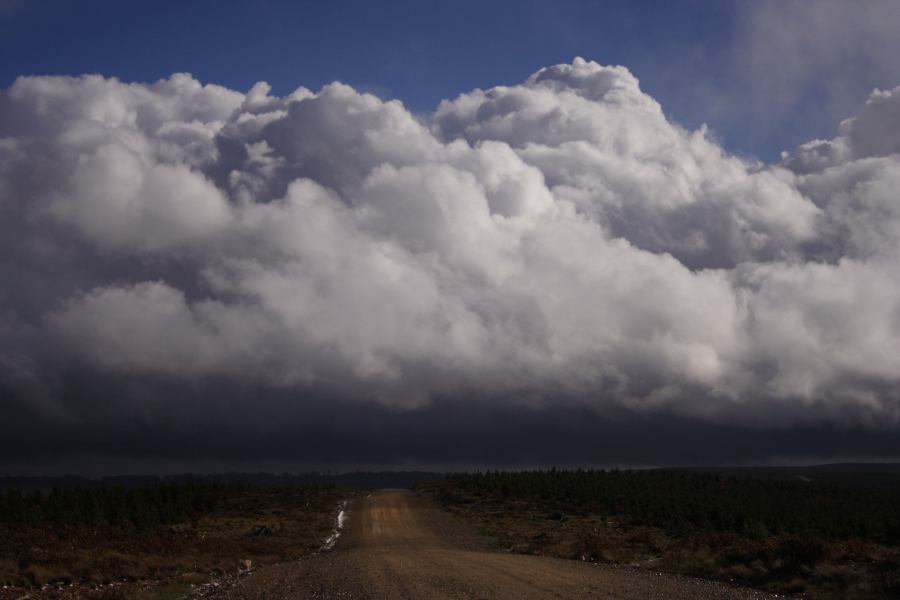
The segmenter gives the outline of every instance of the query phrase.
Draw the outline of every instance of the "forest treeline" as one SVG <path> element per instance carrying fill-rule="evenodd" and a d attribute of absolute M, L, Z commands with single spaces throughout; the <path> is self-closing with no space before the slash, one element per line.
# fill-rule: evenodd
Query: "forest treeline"
<path fill-rule="evenodd" d="M 546 471 L 506 472 L 501 471 L 451 475 L 443 494 L 454 494 L 456 490 L 477 496 L 495 496 L 513 500 L 520 499 L 571 512 L 594 513 L 623 518 L 633 524 L 660 527 L 676 532 L 686 529 L 729 531 L 754 537 L 785 533 L 818 535 L 830 538 L 857 538 L 894 546 L 900 545 L 900 476 L 887 477 L 865 482 L 808 481 L 795 478 L 765 477 L 682 471 L 556 470 Z"/>
<path fill-rule="evenodd" d="M 160 484 L 137 488 L 128 488 L 116 485 L 87 488 L 56 488 L 51 491 L 8 489 L 0 493 L 0 525 L 20 527 L 51 525 L 55 526 L 130 527 L 141 529 L 190 520 L 214 510 L 226 499 L 246 492 L 248 485 L 214 482 Z"/>
<path fill-rule="evenodd" d="M 58 477 L 0 476 L 0 491 L 11 488 L 26 490 L 50 490 L 54 488 L 87 488 L 117 486 L 133 488 L 165 484 L 212 483 L 248 484 L 254 486 L 284 487 L 301 486 L 324 486 L 331 485 L 347 488 L 361 489 L 384 488 L 411 488 L 417 481 L 443 479 L 444 473 L 418 471 L 369 471 L 357 470 L 352 472 L 319 472 L 315 471 L 294 473 L 242 472 L 226 472 L 206 474 L 189 473 L 163 476 L 136 476 L 132 475 L 108 476 L 97 479 L 69 475 Z"/>
<path fill-rule="evenodd" d="M 0 526 L 15 527 L 43 526 L 128 527 L 143 529 L 191 520 L 214 511 L 228 500 L 252 492 L 348 488 L 411 487 L 417 480 L 441 478 L 445 475 L 439 473 L 404 471 L 357 471 L 345 473 L 315 472 L 290 474 L 254 473 L 222 473 L 207 475 L 176 475 L 163 478 L 151 476 L 130 476 L 108 477 L 98 480 L 69 476 L 59 478 L 41 477 L 0 477 Z"/>

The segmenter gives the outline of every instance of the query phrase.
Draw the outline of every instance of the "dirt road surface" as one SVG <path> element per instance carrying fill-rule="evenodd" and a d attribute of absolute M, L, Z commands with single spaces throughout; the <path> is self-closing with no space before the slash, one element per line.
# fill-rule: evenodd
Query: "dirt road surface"
<path fill-rule="evenodd" d="M 506 599 L 584 598 L 621 599 L 761 599 L 773 597 L 766 594 L 707 581 L 657 573 L 548 558 L 485 551 L 465 529 L 427 501 L 409 492 L 385 491 L 357 500 L 350 506 L 343 534 L 332 550 L 296 561 L 262 569 L 242 579 L 236 587 L 220 593 L 217 597 L 239 599 Z"/>

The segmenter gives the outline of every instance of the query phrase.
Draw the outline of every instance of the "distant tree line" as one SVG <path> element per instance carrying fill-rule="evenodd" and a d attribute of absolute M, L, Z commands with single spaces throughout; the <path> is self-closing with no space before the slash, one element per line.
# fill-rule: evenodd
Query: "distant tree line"
<path fill-rule="evenodd" d="M 16 527 L 43 526 L 133 527 L 140 529 L 190 520 L 214 510 L 226 499 L 243 493 L 248 486 L 241 484 L 229 484 L 217 482 L 162 484 L 138 488 L 127 488 L 118 485 L 87 488 L 55 488 L 50 491 L 9 489 L 0 493 L 0 525 Z"/>
<path fill-rule="evenodd" d="M 677 531 L 689 528 L 733 532 L 756 537 L 782 533 L 819 535 L 831 538 L 859 538 L 891 545 L 900 545 L 900 477 L 886 478 L 875 483 L 846 484 L 771 477 L 759 477 L 682 471 L 556 470 L 506 473 L 501 471 L 452 475 L 447 495 L 455 489 L 479 496 L 490 496 L 506 499 L 521 499 L 567 511 L 622 517 L 630 523 L 655 526 Z"/>
<path fill-rule="evenodd" d="M 364 489 L 377 488 L 412 488 L 417 481 L 444 479 L 445 473 L 414 471 L 358 471 L 335 473 L 314 471 L 301 473 L 232 472 L 205 474 L 190 474 L 168 475 L 164 477 L 150 476 L 110 476 L 94 479 L 70 475 L 59 477 L 14 477 L 0 476 L 0 491 L 11 488 L 26 490 L 50 490 L 54 488 L 86 488 L 116 486 L 127 488 L 145 487 L 162 484 L 207 483 L 239 483 L 257 486 L 289 487 L 294 486 L 335 486 Z"/>

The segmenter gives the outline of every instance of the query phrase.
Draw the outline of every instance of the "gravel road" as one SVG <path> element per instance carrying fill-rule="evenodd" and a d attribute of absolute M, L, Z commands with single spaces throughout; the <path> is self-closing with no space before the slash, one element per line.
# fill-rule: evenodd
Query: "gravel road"
<path fill-rule="evenodd" d="M 675 599 L 763 599 L 775 596 L 692 578 L 548 558 L 484 551 L 463 528 L 426 500 L 403 491 L 384 491 L 357 500 L 349 507 L 344 532 L 332 550 L 296 561 L 262 569 L 240 580 L 236 586 L 221 592 L 214 597 L 234 599 L 501 599 L 594 598 L 631 600 L 656 598 Z"/>

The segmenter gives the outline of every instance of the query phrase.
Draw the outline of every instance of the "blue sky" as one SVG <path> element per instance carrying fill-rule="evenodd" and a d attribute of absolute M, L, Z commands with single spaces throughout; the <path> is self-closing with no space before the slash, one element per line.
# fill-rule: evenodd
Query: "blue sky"
<path fill-rule="evenodd" d="M 384 97 L 399 98 L 415 112 L 429 112 L 440 100 L 477 87 L 517 83 L 540 67 L 570 60 L 577 55 L 606 64 L 624 64 L 641 79 L 643 89 L 659 100 L 670 117 L 691 128 L 707 121 L 729 150 L 772 160 L 782 151 L 813 137 L 832 137 L 838 121 L 857 111 L 873 86 L 892 87 L 900 82 L 900 64 L 872 52 L 861 56 L 856 40 L 846 58 L 812 66 L 827 40 L 796 40 L 766 39 L 768 26 L 759 9 L 791 3 L 735 3 L 705 0 L 673 2 L 518 1 L 398 2 L 383 3 L 346 0 L 333 2 L 214 2 L 210 1 L 137 3 L 100 0 L 69 2 L 8 0 L 0 3 L 0 84 L 7 87 L 18 75 L 98 73 L 131 81 L 152 81 L 178 71 L 190 72 L 202 80 L 244 90 L 260 79 L 272 84 L 276 93 L 287 93 L 301 84 L 314 89 L 336 79 Z M 796 85 L 789 102 L 769 108 L 756 94 L 760 70 L 782 77 L 771 85 Z M 819 77 L 840 84 L 839 100 L 818 98 Z M 794 14 L 784 18 L 798 20 L 799 35 L 837 37 L 834 30 L 812 31 L 802 23 L 809 17 Z M 848 37 L 871 34 L 871 23 L 843 29 Z M 788 56 L 765 57 L 767 46 L 775 53 L 794 47 Z M 801 69 L 809 76 L 801 82 L 790 71 Z M 817 3 L 817 15 L 828 14 L 826 3 Z M 846 20 L 846 15 L 835 14 L 834 21 Z"/>
<path fill-rule="evenodd" d="M 301 84 L 314 88 L 336 79 L 401 99 L 417 110 L 427 110 L 441 99 L 475 87 L 518 82 L 539 67 L 566 61 L 579 54 L 602 62 L 651 67 L 655 55 L 671 45 L 694 46 L 709 58 L 723 43 L 729 16 L 724 4 L 713 2 L 668 3 L 522 2 L 461 2 L 447 3 L 404 1 L 388 3 L 346 1 L 293 3 L 267 0 L 252 3 L 199 1 L 153 3 L 152 8 L 138 8 L 139 4 L 101 1 L 51 3 L 43 1 L 11 4 L 4 15 L 2 79 L 6 85 L 19 74 L 37 74 L 98 72 L 126 79 L 151 80 L 179 71 L 190 71 L 197 77 L 244 90 L 261 78 L 273 84 L 276 92 L 286 93 Z M 673 59 L 660 54 L 658 68 Z"/>

